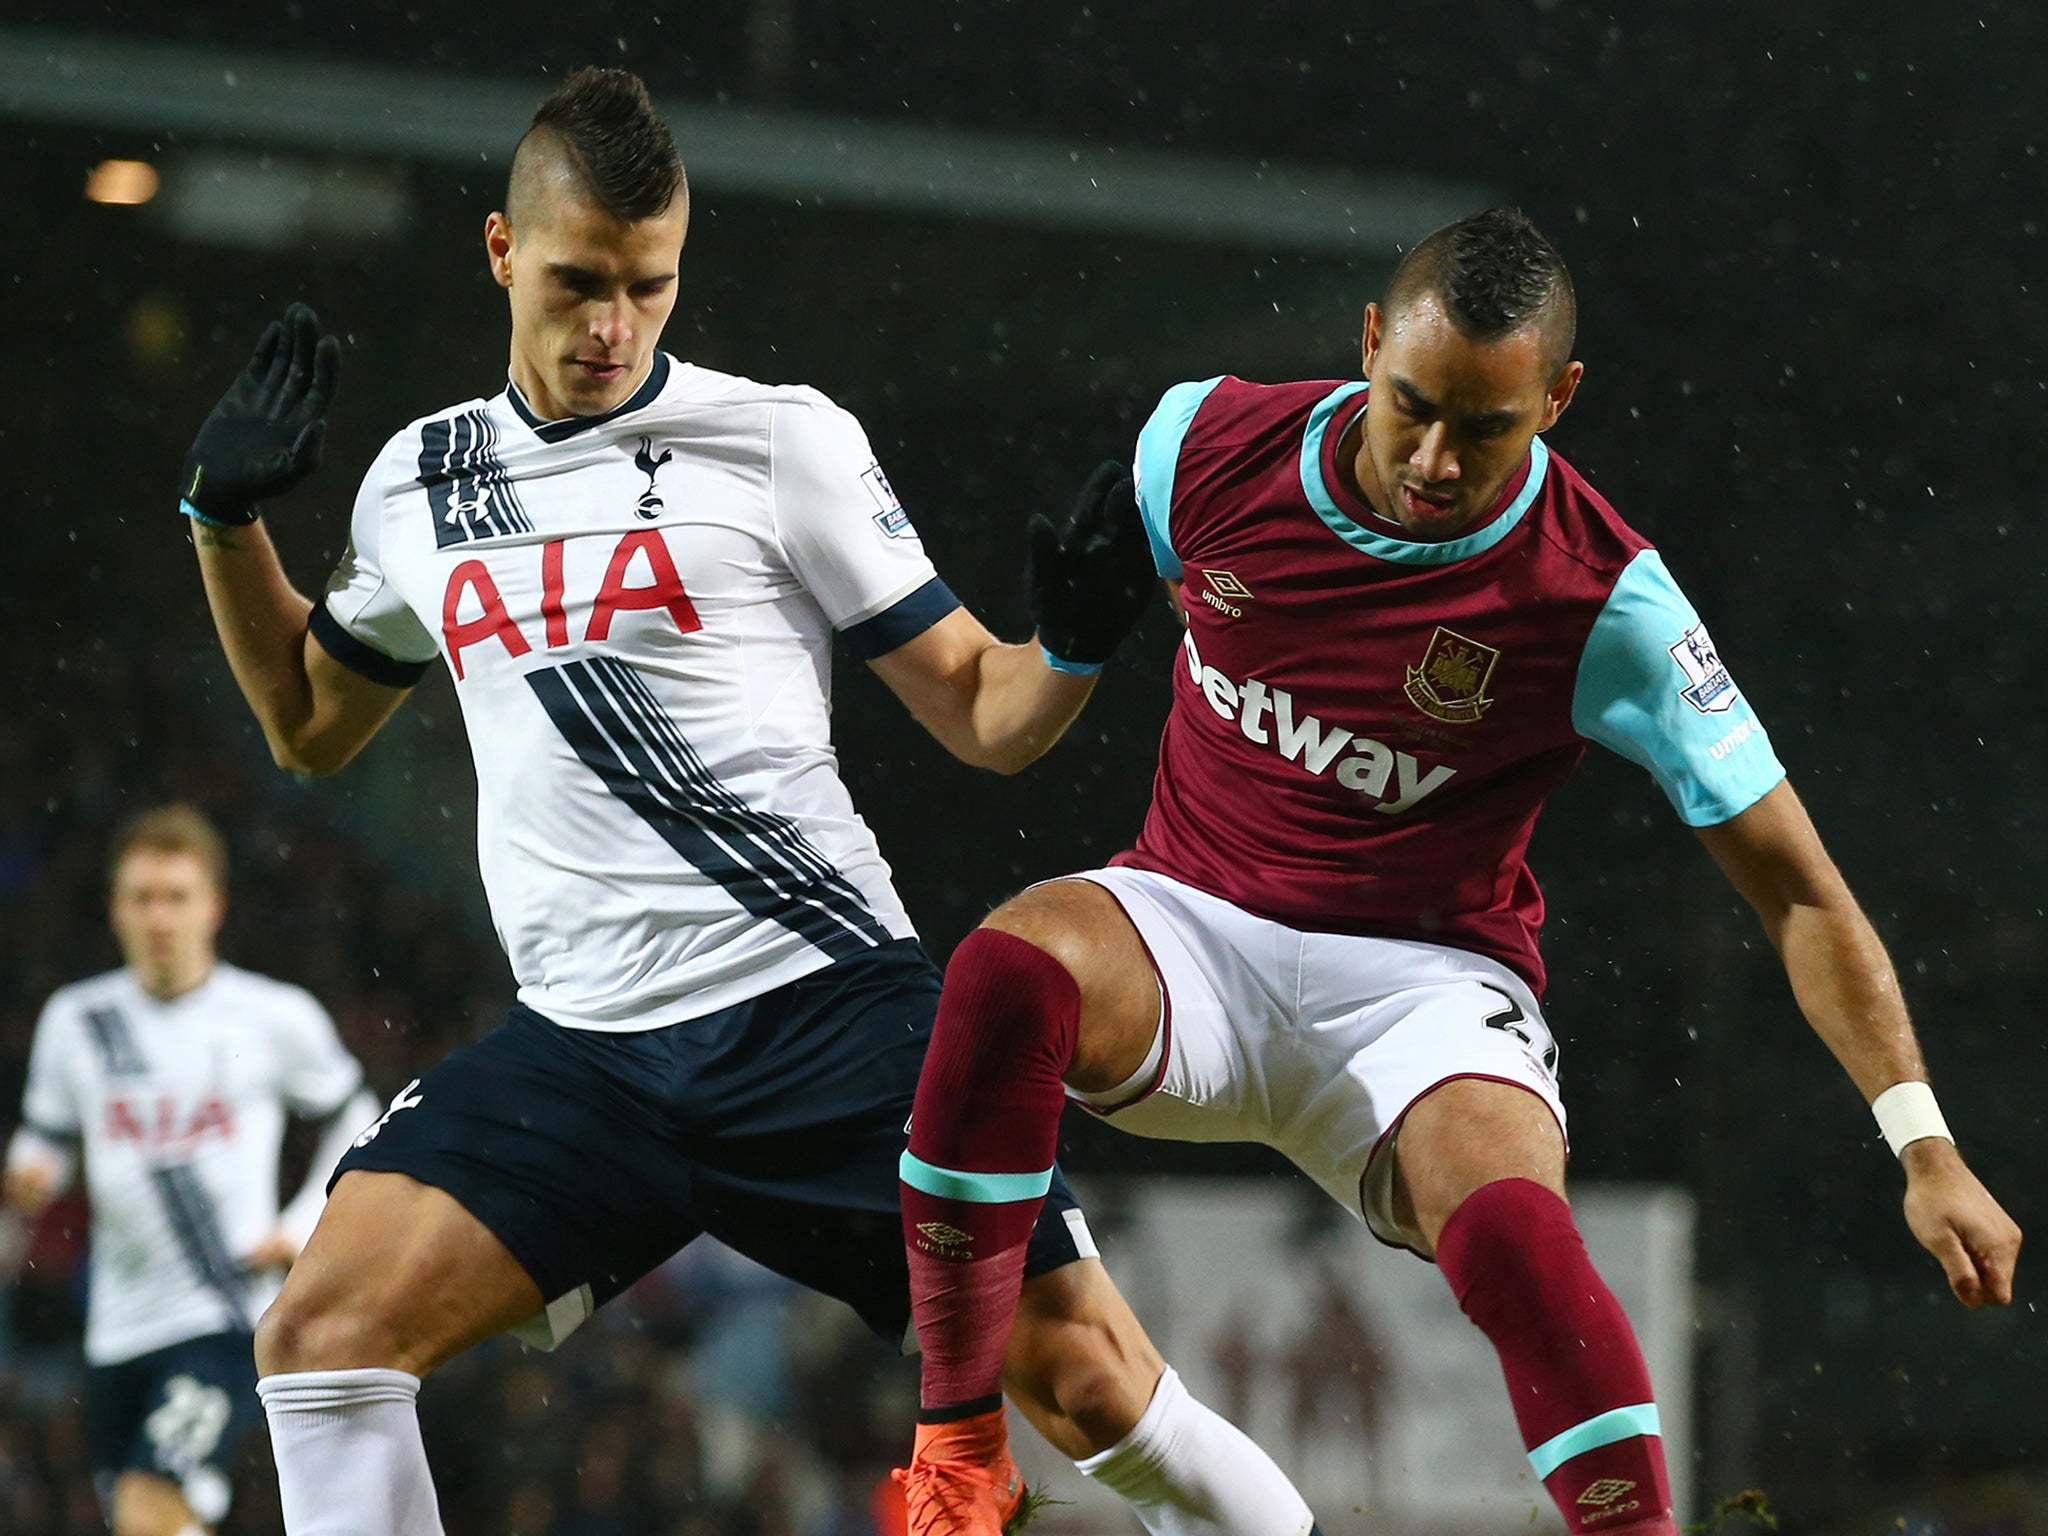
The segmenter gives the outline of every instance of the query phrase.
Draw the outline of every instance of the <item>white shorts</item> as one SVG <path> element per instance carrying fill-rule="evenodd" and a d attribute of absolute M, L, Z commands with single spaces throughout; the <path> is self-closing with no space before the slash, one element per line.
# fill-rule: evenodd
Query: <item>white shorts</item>
<path fill-rule="evenodd" d="M 1109 1093 L 1068 1095 L 1124 1130 L 1182 1142 L 1261 1142 L 1284 1153 L 1384 1242 L 1426 1253 L 1420 1234 L 1401 1228 L 1392 1209 L 1394 1158 L 1385 1155 L 1407 1110 L 1434 1087 L 1454 1078 L 1488 1078 L 1527 1088 L 1566 1126 L 1557 1084 L 1555 1042 L 1527 983 L 1495 960 L 1457 949 L 1418 942 L 1299 931 L 1248 913 L 1228 902 L 1148 870 L 1109 868 L 1074 876 L 1098 884 L 1116 898 L 1144 941 L 1160 980 L 1164 1008 L 1150 1058 L 1129 1081 Z"/>

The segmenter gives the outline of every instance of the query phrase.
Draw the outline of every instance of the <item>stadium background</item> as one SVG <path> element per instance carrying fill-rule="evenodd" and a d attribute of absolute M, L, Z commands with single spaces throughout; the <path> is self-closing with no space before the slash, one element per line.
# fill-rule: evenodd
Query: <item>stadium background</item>
<path fill-rule="evenodd" d="M 1020 632 L 1019 524 L 1128 442 L 1162 387 L 1187 376 L 1345 376 L 1400 219 L 1501 199 L 1526 207 L 1567 252 L 1580 286 L 1585 389 L 1552 440 L 1655 542 L 1696 599 L 1904 974 L 1950 1114 L 1973 1161 L 2024 1226 L 2043 1225 L 2044 841 L 2040 484 L 2048 19 L 2036 8 L 1812 5 L 1375 7 L 1279 0 L 1265 6 L 737 3 L 667 8 L 71 4 L 16 0 L 0 18 L 0 194 L 9 360 L 0 377 L 10 654 L 0 685 L 0 1124 L 10 1122 L 34 1011 L 52 986 L 112 962 L 99 887 L 105 832 L 123 812 L 171 794 L 200 801 L 228 826 L 238 865 L 226 954 L 314 988 L 386 1091 L 495 1017 L 510 990 L 474 888 L 467 761 L 444 680 L 341 779 L 298 785 L 271 771 L 217 655 L 171 498 L 188 436 L 268 315 L 303 297 L 350 341 L 325 473 L 272 522 L 301 583 L 315 586 L 339 547 L 357 472 L 395 425 L 502 379 L 502 308 L 476 250 L 503 168 L 380 150 L 286 143 L 144 119 L 51 61 L 112 42 L 225 61 L 347 64 L 533 97 L 577 62 L 627 63 L 668 103 L 779 124 L 920 128 L 913 155 L 1014 135 L 1050 164 L 1074 148 L 1158 151 L 1237 186 L 1257 161 L 1406 190 L 1354 249 L 1045 217 L 882 206 L 798 162 L 782 190 L 702 173 L 670 350 L 711 366 L 818 385 L 860 414 L 942 571 L 1002 631 Z M 2022 1302 L 2001 1315 L 1964 1314 L 1897 1219 L 1898 1179 L 1846 1084 L 1798 1019 L 1768 948 L 1640 772 L 1597 756 L 1548 813 L 1533 854 L 1552 903 L 1550 1013 L 1564 1041 L 1579 1179 L 1676 1182 L 1698 1203 L 1702 1493 L 1765 1488 L 1789 1531 L 2048 1530 L 2048 1339 L 2022 1265 Z M 707 1262 L 664 1277 L 626 1318 L 546 1363 L 499 1350 L 457 1367 L 425 1397 L 452 1533 L 859 1532 L 857 1512 L 815 1524 L 820 1477 L 847 1511 L 902 1437 L 903 1374 L 756 1278 Z M 1172 628 L 1155 609 L 1069 740 L 1023 778 L 1000 781 L 951 764 L 859 668 L 841 665 L 837 730 L 848 777 L 936 953 L 1022 881 L 1096 862 L 1127 840 L 1145 803 Z M 77 1210 L 46 1225 L 12 1308 L 0 1417 L 0 1530 L 92 1530 L 71 1400 Z M 342 186 L 340 213 L 265 232 L 178 208 L 179 165 L 249 165 L 275 149 L 273 188 Z M 1254 1153 L 1162 1148 L 1069 1126 L 1077 1170 L 1278 1172 Z M 167 194 L 145 208 L 96 206 L 80 195 L 89 168 L 112 156 L 159 165 Z M 257 1477 L 230 1528 L 275 1529 Z"/>

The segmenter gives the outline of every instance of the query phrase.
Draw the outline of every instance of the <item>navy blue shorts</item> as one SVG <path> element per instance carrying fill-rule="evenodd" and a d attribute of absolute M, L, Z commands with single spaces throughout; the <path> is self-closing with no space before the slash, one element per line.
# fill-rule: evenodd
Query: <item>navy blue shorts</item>
<path fill-rule="evenodd" d="M 345 1154 L 334 1177 L 356 1169 L 398 1172 L 448 1192 L 500 1239 L 551 1303 L 588 1289 L 589 1305 L 601 1305 L 705 1232 L 777 1273 L 850 1304 L 873 1329 L 896 1344 L 909 1330 L 908 1278 L 900 1227 L 898 1164 L 939 997 L 941 973 L 916 941 L 897 941 L 712 1015 L 645 1032 L 607 1033 L 562 1028 L 521 1005 L 481 1043 L 453 1053 L 404 1094 L 368 1143 Z M 1093 1254 L 1069 1187 L 1058 1170 L 1027 1254 L 1026 1275 L 1038 1275 Z"/>
<path fill-rule="evenodd" d="M 179 1484 L 192 1511 L 206 1525 L 216 1524 L 227 1511 L 230 1491 L 229 1472 L 236 1449 L 259 1415 L 252 1338 L 247 1332 L 231 1331 L 187 1340 L 124 1362 L 90 1368 L 86 1381 L 86 1446 L 103 1507 L 111 1511 L 113 1485 L 122 1472 L 139 1469 Z"/>

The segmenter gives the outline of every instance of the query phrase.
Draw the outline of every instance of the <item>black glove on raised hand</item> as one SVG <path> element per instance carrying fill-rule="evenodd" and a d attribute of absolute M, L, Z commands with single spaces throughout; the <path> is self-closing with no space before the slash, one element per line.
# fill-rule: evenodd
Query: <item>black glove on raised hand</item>
<path fill-rule="evenodd" d="M 288 491 L 318 468 L 325 428 L 323 417 L 336 387 L 340 362 L 339 342 L 322 334 L 313 310 L 295 302 L 281 321 L 273 321 L 265 328 L 246 369 L 237 377 L 202 426 L 187 456 L 181 510 L 208 523 L 241 527 L 257 521 L 260 502 Z"/>
<path fill-rule="evenodd" d="M 1140 617 L 1158 582 L 1147 535 L 1137 506 L 1132 478 L 1126 465 L 1110 460 L 1098 466 L 1075 499 L 1064 528 L 1059 529 L 1043 514 L 1034 514 L 1027 527 L 1029 604 L 1041 646 L 1059 670 L 1091 673 L 1107 660 Z"/>

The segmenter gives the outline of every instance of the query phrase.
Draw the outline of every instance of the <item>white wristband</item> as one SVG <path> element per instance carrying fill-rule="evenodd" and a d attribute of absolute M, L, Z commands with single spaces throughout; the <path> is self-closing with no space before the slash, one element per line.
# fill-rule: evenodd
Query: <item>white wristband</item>
<path fill-rule="evenodd" d="M 1881 1132 L 1896 1157 L 1908 1144 L 1921 1139 L 1936 1138 L 1954 1142 L 1930 1085 L 1924 1082 L 1909 1081 L 1896 1084 L 1879 1095 L 1870 1105 Z"/>

